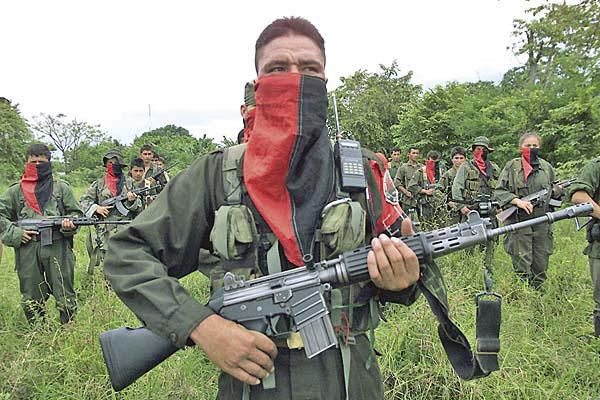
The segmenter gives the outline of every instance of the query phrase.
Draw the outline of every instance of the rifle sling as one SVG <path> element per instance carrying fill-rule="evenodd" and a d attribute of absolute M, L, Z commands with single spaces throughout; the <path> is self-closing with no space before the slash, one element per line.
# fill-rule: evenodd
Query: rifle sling
<path fill-rule="evenodd" d="M 439 336 L 449 361 L 459 377 L 465 380 L 470 380 L 486 376 L 492 372 L 499 369 L 497 354 L 499 350 L 499 337 L 500 317 L 499 308 L 495 308 L 493 304 L 489 304 L 481 299 L 478 310 L 478 315 L 485 313 L 492 313 L 486 318 L 478 318 L 476 331 L 478 336 L 478 341 L 481 345 L 480 353 L 475 358 L 467 338 L 450 318 L 448 309 L 433 293 L 429 288 L 429 283 L 436 279 L 433 265 L 426 264 L 422 270 L 422 275 L 418 284 L 439 324 L 438 329 Z"/>

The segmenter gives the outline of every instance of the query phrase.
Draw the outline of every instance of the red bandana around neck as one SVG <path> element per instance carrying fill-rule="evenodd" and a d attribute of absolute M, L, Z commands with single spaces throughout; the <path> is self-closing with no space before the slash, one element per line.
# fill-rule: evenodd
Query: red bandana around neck
<path fill-rule="evenodd" d="M 487 162 L 488 161 L 483 158 L 483 149 L 473 150 L 473 157 L 476 165 L 479 170 L 483 175 L 487 177 Z"/>
<path fill-rule="evenodd" d="M 524 173 L 524 179 L 526 183 L 531 173 L 538 168 L 539 164 L 538 153 L 539 149 L 535 148 L 521 147 L 521 160 L 522 166 Z"/>
<path fill-rule="evenodd" d="M 243 161 L 243 178 L 248 194 L 259 212 L 282 245 L 286 258 L 297 267 L 303 265 L 303 255 L 312 254 L 315 233 L 322 211 L 335 189 L 335 165 L 326 127 L 327 109 L 327 93 L 324 79 L 293 73 L 268 75 L 259 79 L 255 86 L 255 120 L 248 133 L 249 138 Z"/>
<path fill-rule="evenodd" d="M 437 162 L 433 160 L 427 160 L 425 161 L 426 167 L 426 175 L 429 183 L 431 184 L 436 183 L 436 175 L 440 174 L 436 174 L 437 166 Z"/>
<path fill-rule="evenodd" d="M 53 184 L 51 162 L 43 162 L 38 164 L 30 163 L 25 163 L 25 171 L 21 181 L 21 187 L 26 205 L 39 215 L 43 215 L 43 211 L 51 197 L 53 189 Z"/>
<path fill-rule="evenodd" d="M 104 177 L 104 181 L 113 196 L 117 196 L 121 191 L 123 186 L 124 178 L 120 165 L 110 163 L 106 165 L 106 172 Z"/>

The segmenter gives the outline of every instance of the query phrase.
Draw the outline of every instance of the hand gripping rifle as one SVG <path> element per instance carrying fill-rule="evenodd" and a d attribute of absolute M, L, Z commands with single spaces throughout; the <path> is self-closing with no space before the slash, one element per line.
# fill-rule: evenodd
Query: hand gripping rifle
<path fill-rule="evenodd" d="M 562 200 L 552 198 L 553 190 L 556 187 L 560 187 L 561 190 L 571 185 L 577 178 L 570 178 L 572 179 L 554 182 L 550 187 L 520 198 L 520 200 L 531 202 L 534 207 L 540 204 L 546 204 L 552 207 L 560 208 L 562 204 Z M 512 205 L 496 215 L 499 222 L 503 222 L 512 216 L 518 209 L 517 205 Z"/>
<path fill-rule="evenodd" d="M 249 329 L 261 332 L 271 337 L 278 337 L 277 320 L 287 318 L 292 331 L 298 331 L 303 340 L 306 356 L 310 358 L 338 344 L 323 295 L 333 288 L 370 280 L 366 257 L 372 246 L 365 246 L 342 254 L 335 259 L 314 263 L 307 260 L 305 266 L 250 280 L 246 280 L 229 272 L 225 274 L 223 288 L 213 294 L 208 304 L 210 308 L 224 318 L 237 322 Z M 469 214 L 467 222 L 433 231 L 400 238 L 417 254 L 422 270 L 432 259 L 486 242 L 501 235 L 527 227 L 592 213 L 593 207 L 589 202 L 558 211 L 547 213 L 543 216 L 503 227 L 492 229 L 490 219 L 482 218 L 474 211 Z M 126 387 L 179 349 L 171 341 L 155 334 L 146 328 L 120 328 L 102 333 L 99 338 L 112 386 L 117 391 Z M 461 368 L 451 359 L 452 364 L 462 378 Z M 456 344 L 442 341 L 450 357 L 450 352 L 447 348 Z"/>
<path fill-rule="evenodd" d="M 67 218 L 76 226 L 86 226 L 102 224 L 126 224 L 132 221 L 111 221 L 99 220 L 95 218 L 64 216 L 57 216 L 53 217 L 49 217 L 42 219 L 25 219 L 16 221 L 15 225 L 25 230 L 30 230 L 39 232 L 41 245 L 44 246 L 52 244 L 53 229 L 61 229 L 63 219 Z"/>
<path fill-rule="evenodd" d="M 104 207 L 107 206 L 115 206 L 121 215 L 126 216 L 131 212 L 125 206 L 122 202 L 128 199 L 127 193 L 124 193 L 117 196 L 102 201 L 100 205 Z M 148 193 L 153 190 L 161 187 L 161 185 L 153 185 L 155 186 L 144 187 L 132 190 L 130 192 L 138 196 L 144 196 Z"/>
<path fill-rule="evenodd" d="M 180 163 L 176 162 L 166 168 L 162 168 L 158 171 L 145 179 L 154 179 L 158 182 L 161 187 L 165 185 L 166 185 L 166 179 L 160 177 L 166 172 L 167 172 L 174 167 Z"/>

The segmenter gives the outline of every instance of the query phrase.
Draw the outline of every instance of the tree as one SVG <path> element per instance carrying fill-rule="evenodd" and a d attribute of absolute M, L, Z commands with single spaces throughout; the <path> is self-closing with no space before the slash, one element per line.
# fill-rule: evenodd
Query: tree
<path fill-rule="evenodd" d="M 374 151 L 381 151 L 387 154 L 395 144 L 391 134 L 391 127 L 398 123 L 400 117 L 405 114 L 418 99 L 421 92 L 421 87 L 411 83 L 412 71 L 401 76 L 396 60 L 388 67 L 381 64 L 379 73 L 370 73 L 364 70 L 360 70 L 348 77 L 341 77 L 342 85 L 334 90 L 337 99 L 340 123 L 342 131 L 350 131 L 364 146 Z M 331 126 L 335 120 L 333 112 L 332 102 L 330 102 L 328 122 Z"/>
<path fill-rule="evenodd" d="M 78 121 L 74 119 L 69 122 L 65 121 L 66 115 L 60 113 L 54 116 L 42 114 L 34 118 L 36 121 L 34 128 L 41 136 L 41 137 L 51 141 L 61 154 L 65 165 L 65 170 L 67 173 L 72 171 L 71 162 L 71 157 L 76 149 L 84 142 L 91 143 L 97 143 L 105 139 L 106 135 L 101 131 L 99 125 L 91 125 L 85 122 Z"/>
<path fill-rule="evenodd" d="M 25 119 L 21 116 L 17 105 L 12 105 L 8 99 L 4 98 L 0 98 L 0 157 L 3 161 L 0 165 L 0 177 L 9 180 L 15 179 L 22 173 L 25 160 L 25 153 L 27 145 L 33 141 L 33 136 Z"/>

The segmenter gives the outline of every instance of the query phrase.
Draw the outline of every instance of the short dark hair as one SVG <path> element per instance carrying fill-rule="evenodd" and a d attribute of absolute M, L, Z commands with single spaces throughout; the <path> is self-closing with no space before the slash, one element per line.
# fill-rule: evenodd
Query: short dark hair
<path fill-rule="evenodd" d="M 166 161 L 164 157 L 160 156 L 158 157 L 158 161 L 162 162 L 163 164 L 167 162 Z"/>
<path fill-rule="evenodd" d="M 49 149 L 46 145 L 37 143 L 39 144 L 33 144 L 29 146 L 26 152 L 26 159 L 27 159 L 31 156 L 46 156 L 49 162 L 51 159 L 51 153 Z"/>
<path fill-rule="evenodd" d="M 255 46 L 255 66 L 257 74 L 258 72 L 258 60 L 262 49 L 276 38 L 294 35 L 303 36 L 309 38 L 318 46 L 322 53 L 325 64 L 325 47 L 323 38 L 315 26 L 309 21 L 301 17 L 283 17 L 272 22 L 262 31 L 257 40 Z"/>
<path fill-rule="evenodd" d="M 130 164 L 130 168 L 138 167 L 139 168 L 143 168 L 145 167 L 144 162 L 144 160 L 138 157 L 132 159 Z"/>
<path fill-rule="evenodd" d="M 467 149 L 465 147 L 461 146 L 456 146 L 451 149 L 451 157 L 453 158 L 455 155 L 460 154 L 466 157 L 467 153 Z"/>
<path fill-rule="evenodd" d="M 160 156 L 155 150 L 153 153 L 153 160 L 157 160 L 161 157 Z"/>
<path fill-rule="evenodd" d="M 398 147 L 394 147 L 391 149 L 391 153 L 396 152 L 401 152 L 401 149 Z"/>
<path fill-rule="evenodd" d="M 441 154 L 437 151 L 436 150 L 432 150 L 428 152 L 426 156 L 427 159 L 437 160 L 441 158 Z"/>
<path fill-rule="evenodd" d="M 140 153 L 142 153 L 144 151 L 148 151 L 148 150 L 153 152 L 154 154 L 154 150 L 152 146 L 153 145 L 147 144 L 143 144 L 140 148 L 139 154 Z"/>
<path fill-rule="evenodd" d="M 408 151 L 409 153 L 413 150 L 418 150 L 416 151 L 420 150 L 416 147 L 414 146 L 410 146 L 412 147 L 409 147 Z"/>

